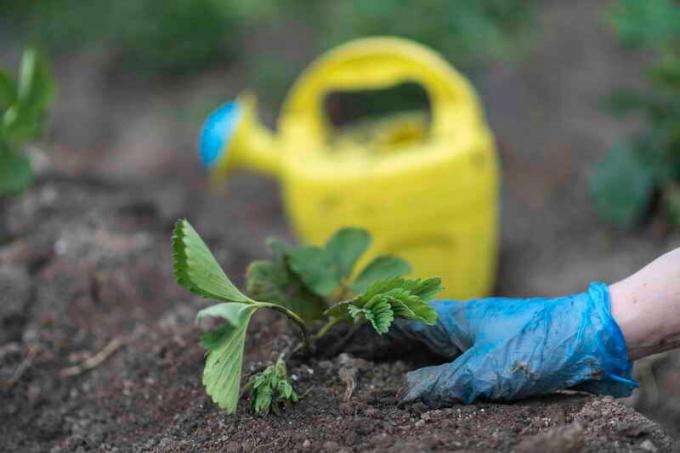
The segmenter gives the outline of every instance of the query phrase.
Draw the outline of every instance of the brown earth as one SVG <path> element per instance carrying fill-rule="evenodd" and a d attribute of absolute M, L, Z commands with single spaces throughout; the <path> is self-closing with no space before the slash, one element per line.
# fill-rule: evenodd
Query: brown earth
<path fill-rule="evenodd" d="M 283 229 L 282 224 L 262 226 L 262 219 L 281 219 L 271 201 L 232 203 L 217 211 L 219 199 L 199 195 L 204 189 L 181 191 L 171 182 L 139 187 L 45 174 L 31 191 L 5 206 L 5 233 L 0 253 L 0 451 L 428 451 L 432 450 L 575 451 L 675 451 L 679 446 L 655 423 L 616 400 L 567 393 L 513 404 L 478 404 L 431 410 L 421 404 L 399 407 L 396 397 L 404 372 L 417 365 L 412 361 L 371 361 L 346 354 L 309 360 L 290 369 L 303 400 L 279 416 L 253 417 L 243 400 L 237 415 L 229 417 L 212 404 L 200 384 L 203 354 L 192 319 L 198 307 L 206 304 L 179 289 L 172 278 L 169 239 L 173 222 L 180 214 L 199 219 L 196 224 L 229 272 L 237 277 L 247 261 L 262 254 L 260 240 L 265 231 Z M 293 340 L 283 319 L 263 312 L 255 317 L 247 343 L 244 376 L 262 367 Z M 103 351 L 106 357 L 92 369 L 72 369 Z M 209 213 L 229 219 L 229 234 L 218 233 L 216 222 Z M 251 194 L 258 190 L 242 180 L 240 189 Z"/>
<path fill-rule="evenodd" d="M 54 66 L 60 87 L 48 140 L 50 161 L 41 165 L 64 170 L 42 179 L 28 195 L 9 204 L 0 230 L 0 451 L 153 450 L 228 450 L 224 445 L 247 450 L 302 448 L 309 439 L 308 450 L 343 448 L 366 449 L 384 433 L 390 449 L 427 449 L 433 439 L 445 439 L 438 449 L 453 449 L 457 444 L 511 448 L 522 443 L 526 450 L 543 451 L 567 447 L 582 437 L 591 450 L 631 446 L 644 451 L 671 449 L 657 429 L 630 409 L 605 400 L 592 412 L 596 400 L 556 399 L 498 406 L 478 405 L 448 409 L 418 425 L 424 408 L 395 408 L 394 394 L 403 371 L 414 364 L 383 363 L 358 371 L 357 389 L 349 403 L 341 402 L 346 386 L 339 381 L 340 359 L 331 357 L 329 363 L 310 362 L 314 375 L 297 370 L 300 392 L 313 391 L 283 418 L 226 417 L 214 408 L 200 387 L 201 356 L 192 316 L 203 302 L 189 299 L 170 277 L 169 235 L 174 219 L 187 215 L 237 281 L 249 259 L 264 256 L 264 236 L 290 237 L 274 182 L 236 174 L 228 184 L 226 197 L 210 193 L 195 170 L 195 139 L 202 118 L 213 106 L 249 86 L 242 67 L 226 67 L 163 83 L 110 76 L 111 56 L 90 53 L 61 57 Z M 503 174 L 501 196 L 501 264 L 496 294 L 506 296 L 551 296 L 581 291 L 590 280 L 615 282 L 664 252 L 680 245 L 680 235 L 653 223 L 632 232 L 617 231 L 596 217 L 588 191 L 590 169 L 614 143 L 622 142 L 635 124 L 619 122 L 600 111 L 601 99 L 618 87 L 639 86 L 644 56 L 623 51 L 603 24 L 603 9 L 608 0 L 577 2 L 543 1 L 536 46 L 519 65 L 495 65 L 473 77 L 498 143 Z M 638 361 L 636 376 L 643 385 L 627 403 L 660 422 L 668 432 L 680 435 L 680 355 L 677 351 Z M 286 327 L 280 320 L 257 316 L 249 343 L 247 371 L 274 357 L 286 339 L 273 340 Z M 316 54 L 311 44 L 298 39 L 292 47 L 288 28 L 282 38 L 255 32 L 250 52 L 285 49 L 284 61 L 302 66 Z M 58 378 L 59 370 L 79 363 L 111 344 L 119 348 L 94 370 L 72 378 Z M 16 62 L 20 48 L 7 45 L 0 49 L 2 63 Z M 348 420 L 356 422 L 356 439 L 349 437 L 341 424 Z M 384 384 L 370 390 L 375 375 L 390 376 Z M 275 109 L 263 107 L 263 115 L 271 125 Z M 473 418 L 458 422 L 457 409 Z M 300 54 L 291 62 L 290 48 Z M 582 412 L 596 416 L 589 422 Z"/>

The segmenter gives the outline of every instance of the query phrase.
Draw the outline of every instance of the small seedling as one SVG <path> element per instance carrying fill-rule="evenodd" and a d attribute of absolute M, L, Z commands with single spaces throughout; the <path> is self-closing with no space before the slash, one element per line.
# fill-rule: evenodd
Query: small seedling
<path fill-rule="evenodd" d="M 278 414 L 283 406 L 289 402 L 293 403 L 298 401 L 299 398 L 292 385 L 288 380 L 286 364 L 282 357 L 279 357 L 275 364 L 268 367 L 263 371 L 253 376 L 244 387 L 244 391 L 248 392 L 251 396 L 251 407 L 254 412 L 258 414 L 267 414 L 271 411 Z"/>
<path fill-rule="evenodd" d="M 387 332 L 395 318 L 415 320 L 430 324 L 436 323 L 437 315 L 428 303 L 441 288 L 440 279 L 407 279 L 402 277 L 410 271 L 409 263 L 399 258 L 390 256 L 378 256 L 356 273 L 354 268 L 369 247 L 371 239 L 367 231 L 357 228 L 345 228 L 338 231 L 322 246 L 292 247 L 280 241 L 270 241 L 272 261 L 254 261 L 248 268 L 246 276 L 247 295 L 241 292 L 226 275 L 209 249 L 187 220 L 178 220 L 173 235 L 174 276 L 180 285 L 197 295 L 222 302 L 199 311 L 197 322 L 209 317 L 222 318 L 225 322 L 217 328 L 206 332 L 201 341 L 207 351 L 202 383 L 214 402 L 231 414 L 235 412 L 238 404 L 245 336 L 252 315 L 259 309 L 270 309 L 283 314 L 299 328 L 303 340 L 289 355 L 301 350 L 309 353 L 315 351 L 317 341 L 339 323 L 369 323 L 380 335 Z M 252 379 L 244 390 L 250 392 L 254 410 L 259 413 L 274 411 L 285 401 L 295 401 L 297 396 L 287 379 L 284 359 L 280 358 L 277 363 Z M 320 328 L 312 335 L 312 329 L 320 324 Z"/>
<path fill-rule="evenodd" d="M 22 152 L 24 144 L 39 137 L 43 127 L 47 109 L 53 97 L 54 83 L 49 72 L 46 58 L 35 49 L 27 49 L 23 55 L 18 80 L 14 79 L 0 67 L 0 197 L 20 193 L 28 187 L 33 180 L 33 171 L 28 156 Z"/>

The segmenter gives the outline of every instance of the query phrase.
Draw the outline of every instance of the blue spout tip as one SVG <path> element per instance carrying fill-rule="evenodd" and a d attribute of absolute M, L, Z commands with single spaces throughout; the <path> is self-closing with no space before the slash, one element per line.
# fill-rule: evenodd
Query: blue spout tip
<path fill-rule="evenodd" d="M 229 144 L 235 132 L 242 113 L 242 107 L 238 101 L 232 101 L 219 107 L 211 113 L 205 121 L 200 134 L 199 147 L 199 153 L 200 161 L 203 167 L 208 170 L 215 168 L 220 161 L 226 157 Z"/>

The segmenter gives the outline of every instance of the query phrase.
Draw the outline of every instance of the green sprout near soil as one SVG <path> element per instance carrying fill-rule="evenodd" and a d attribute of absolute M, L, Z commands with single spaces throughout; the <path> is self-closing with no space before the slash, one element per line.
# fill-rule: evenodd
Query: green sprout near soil
<path fill-rule="evenodd" d="M 18 80 L 13 79 L 8 72 L 0 68 L 0 197 L 20 193 L 33 182 L 33 170 L 28 156 L 22 152 L 24 144 L 39 137 L 44 125 L 47 109 L 53 97 L 54 83 L 50 75 L 46 57 L 35 49 L 27 49 L 23 54 Z"/>
<path fill-rule="evenodd" d="M 283 357 L 279 357 L 275 363 L 251 378 L 243 389 L 251 394 L 251 407 L 253 411 L 258 414 L 266 414 L 271 411 L 277 414 L 280 412 L 280 408 L 289 402 L 293 403 L 298 401 L 299 397 L 288 379 L 286 364 Z"/>
<path fill-rule="evenodd" d="M 221 318 L 224 322 L 218 327 L 203 334 L 201 342 L 207 353 L 202 380 L 207 392 L 216 404 L 231 415 L 236 411 L 239 399 L 244 348 L 247 329 L 252 316 L 258 309 L 270 309 L 285 315 L 301 332 L 301 342 L 288 353 L 290 357 L 301 351 L 308 354 L 316 352 L 316 342 L 340 323 L 370 324 L 378 334 L 387 333 L 395 317 L 435 324 L 438 315 L 427 303 L 442 289 L 439 278 L 419 279 L 402 278 L 410 271 L 410 265 L 400 257 L 380 256 L 372 260 L 358 272 L 354 271 L 357 263 L 370 246 L 371 237 L 364 229 L 344 228 L 338 231 L 322 246 L 293 247 L 281 241 L 268 241 L 273 257 L 268 261 L 255 261 L 249 265 L 246 275 L 246 296 L 231 282 L 205 243 L 187 220 L 178 220 L 173 235 L 174 272 L 178 283 L 194 294 L 221 302 L 199 311 L 196 318 L 198 323 L 207 318 Z M 276 412 L 286 401 L 295 402 L 299 398 L 287 378 L 284 353 L 276 363 L 251 379 L 244 389 L 250 396 L 254 411 L 258 413 Z"/>

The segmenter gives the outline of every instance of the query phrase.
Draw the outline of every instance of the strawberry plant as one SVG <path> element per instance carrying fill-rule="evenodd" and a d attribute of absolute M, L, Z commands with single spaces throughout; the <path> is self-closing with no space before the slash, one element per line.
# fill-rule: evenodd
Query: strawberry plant
<path fill-rule="evenodd" d="M 53 96 L 53 81 L 49 73 L 46 58 L 35 49 L 27 49 L 23 55 L 18 80 L 13 79 L 8 72 L 0 68 L 0 197 L 20 193 L 30 185 L 33 179 L 33 173 L 30 161 L 22 149 L 25 143 L 37 138 L 41 133 L 49 104 Z"/>
<path fill-rule="evenodd" d="M 300 330 L 301 342 L 289 352 L 289 357 L 299 352 L 314 353 L 318 340 L 339 323 L 370 324 L 378 334 L 387 333 L 395 317 L 435 324 L 437 315 L 428 303 L 441 288 L 440 279 L 407 279 L 402 277 L 410 271 L 410 265 L 398 257 L 380 256 L 367 263 L 361 270 L 355 271 L 356 264 L 369 247 L 371 239 L 367 231 L 357 228 L 344 228 L 335 233 L 323 246 L 292 247 L 280 241 L 269 241 L 272 260 L 252 262 L 246 271 L 246 295 L 232 283 L 204 242 L 187 220 L 179 220 L 175 227 L 173 237 L 174 272 L 177 282 L 194 294 L 219 302 L 198 312 L 196 319 L 198 323 L 207 318 L 223 319 L 222 325 L 203 334 L 201 341 L 207 352 L 202 382 L 214 402 L 231 414 L 236 411 L 239 398 L 245 338 L 251 317 L 257 310 L 268 309 L 284 314 Z M 250 393 L 253 410 L 259 413 L 275 411 L 287 401 L 295 402 L 298 397 L 287 378 L 284 356 L 275 364 L 251 379 L 243 390 Z"/>

